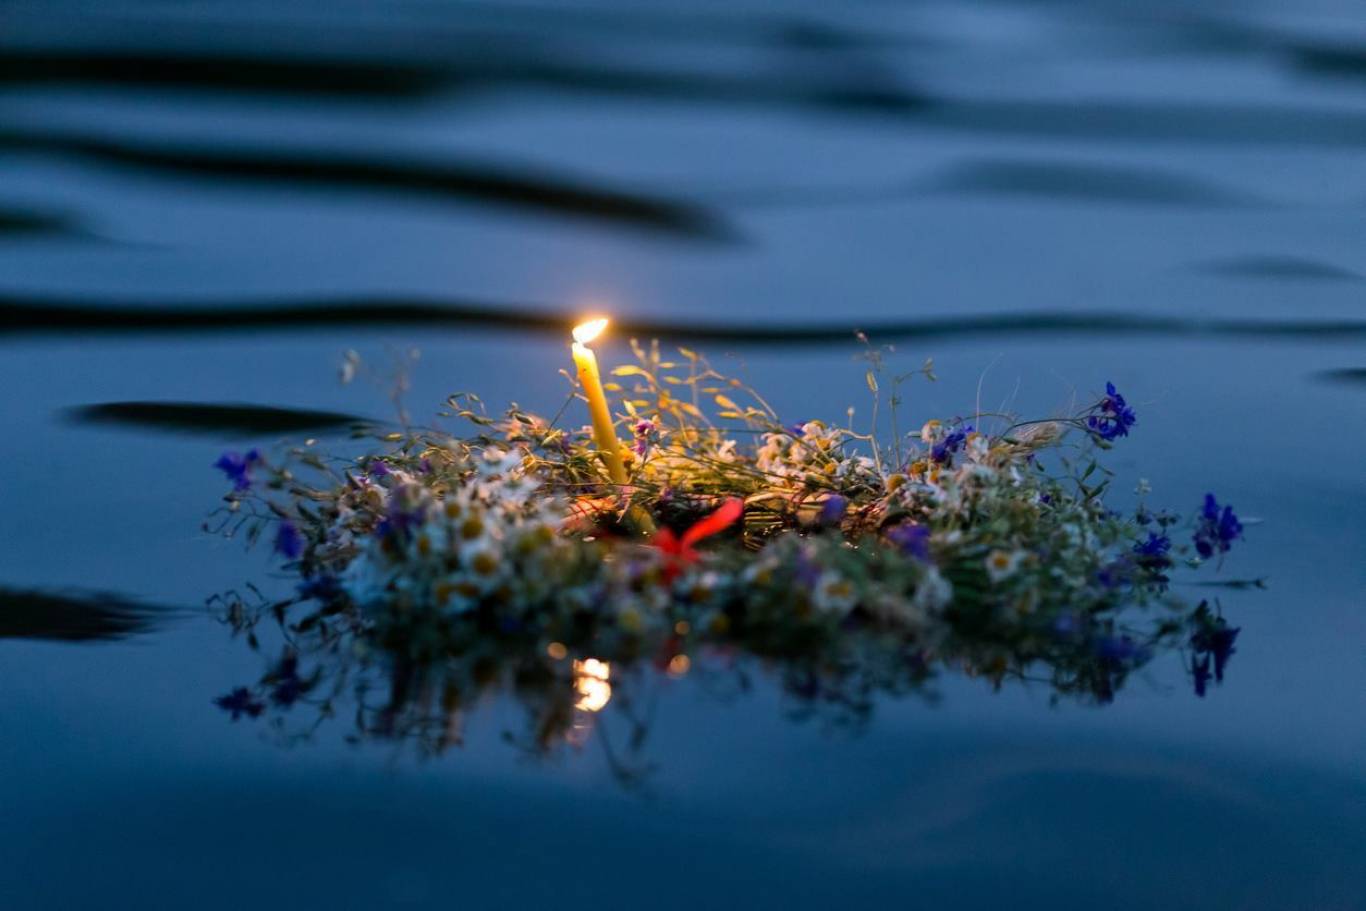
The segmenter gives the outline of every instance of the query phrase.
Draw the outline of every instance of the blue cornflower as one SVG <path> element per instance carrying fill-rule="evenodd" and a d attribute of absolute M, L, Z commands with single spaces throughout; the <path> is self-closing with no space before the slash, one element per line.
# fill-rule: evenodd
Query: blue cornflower
<path fill-rule="evenodd" d="M 828 526 L 838 525 L 843 520 L 848 508 L 848 498 L 838 494 L 832 494 L 824 500 L 821 506 L 818 520 L 821 525 Z"/>
<path fill-rule="evenodd" d="M 1119 394 L 1112 382 L 1106 382 L 1106 396 L 1094 407 L 1098 414 L 1093 414 L 1087 418 L 1087 427 L 1103 440 L 1110 441 L 1122 436 L 1127 436 L 1130 428 L 1136 423 L 1136 416 L 1132 408 L 1128 406 L 1123 396 Z"/>
<path fill-rule="evenodd" d="M 1165 558 L 1171 549 L 1171 541 L 1167 536 L 1155 533 L 1150 531 L 1146 541 L 1136 544 L 1133 549 L 1134 553 L 1142 557 L 1155 558 Z"/>
<path fill-rule="evenodd" d="M 279 707 L 289 707 L 307 693 L 311 685 L 298 676 L 298 656 L 291 653 L 284 656 L 279 665 L 270 676 L 269 681 L 273 684 L 270 696 L 272 702 Z"/>
<path fill-rule="evenodd" d="M 814 589 L 822 574 L 823 570 L 820 563 L 805 552 L 798 552 L 794 576 L 796 582 L 802 587 L 808 589 Z"/>
<path fill-rule="evenodd" d="M 1242 536 L 1243 526 L 1230 506 L 1220 507 L 1213 493 L 1206 493 L 1200 523 L 1195 530 L 1193 538 L 1197 551 L 1201 557 L 1208 559 L 1216 553 L 1224 553 L 1229 550 L 1233 541 Z"/>
<path fill-rule="evenodd" d="M 1229 628 L 1223 618 L 1218 618 L 1192 635 L 1190 641 L 1193 651 L 1191 668 L 1196 696 L 1204 697 L 1211 677 L 1221 683 L 1228 660 L 1235 651 L 1234 643 L 1241 628 Z"/>
<path fill-rule="evenodd" d="M 1108 564 L 1097 571 L 1096 578 L 1098 583 L 1106 589 L 1114 589 L 1133 584 L 1133 563 L 1126 558 L 1121 558 Z"/>
<path fill-rule="evenodd" d="M 1149 532 L 1147 539 L 1134 545 L 1133 549 L 1134 559 L 1137 565 L 1149 573 L 1147 581 L 1160 590 L 1165 590 L 1169 578 L 1164 572 L 1174 564 L 1170 556 L 1171 539 L 1164 534 Z"/>
<path fill-rule="evenodd" d="M 305 579 L 299 583 L 297 589 L 300 599 L 315 599 L 321 601 L 328 601 L 342 593 L 338 578 L 332 575 L 324 574 Z"/>
<path fill-rule="evenodd" d="M 1121 663 L 1142 660 L 1145 656 L 1145 650 L 1128 635 L 1119 636 L 1105 635 L 1098 638 L 1094 644 L 1097 656 L 1106 662 Z"/>
<path fill-rule="evenodd" d="M 651 434 L 655 433 L 657 429 L 655 422 L 647 419 L 641 419 L 632 427 L 635 440 L 633 447 L 636 454 L 643 458 L 649 449 Z"/>
<path fill-rule="evenodd" d="M 952 430 L 941 440 L 933 445 L 931 449 L 931 459 L 938 464 L 945 464 L 951 461 L 953 455 L 964 445 L 967 435 L 974 431 L 974 426 L 969 424 Z"/>
<path fill-rule="evenodd" d="M 1082 618 L 1076 613 L 1067 612 L 1057 615 L 1052 624 L 1052 632 L 1058 637 L 1064 639 L 1070 639 L 1081 632 L 1083 625 Z"/>
<path fill-rule="evenodd" d="M 1215 676 L 1216 680 L 1222 682 L 1224 670 L 1231 655 L 1236 651 L 1234 644 L 1240 631 L 1240 627 L 1231 628 L 1221 623 L 1218 629 L 1213 630 L 1210 634 L 1208 644 L 1209 653 L 1213 656 Z"/>
<path fill-rule="evenodd" d="M 1206 694 L 1207 689 L 1211 676 L 1209 655 L 1193 655 L 1191 670 L 1192 670 L 1195 694 L 1202 699 Z"/>
<path fill-rule="evenodd" d="M 230 713 L 233 721 L 237 721 L 244 715 L 251 718 L 255 718 L 261 715 L 266 708 L 265 704 L 254 696 L 250 690 L 245 687 L 237 687 L 229 693 L 214 700 L 214 704 L 221 709 Z"/>
<path fill-rule="evenodd" d="M 422 523 L 424 517 L 421 509 L 404 509 L 395 499 L 390 502 L 386 516 L 376 525 L 375 534 L 382 539 L 406 536 L 412 528 Z"/>
<path fill-rule="evenodd" d="M 286 520 L 281 523 L 278 529 L 274 543 L 275 551 L 290 560 L 296 559 L 302 554 L 304 547 L 304 540 L 303 536 L 292 522 Z"/>
<path fill-rule="evenodd" d="M 233 482 L 234 490 L 239 491 L 244 491 L 250 488 L 252 481 L 250 473 L 252 468 L 263 461 L 258 450 L 252 448 L 244 455 L 231 451 L 223 453 L 213 466 L 223 471 L 228 478 Z"/>
<path fill-rule="evenodd" d="M 1240 631 L 1240 627 L 1229 627 L 1223 617 L 1217 617 L 1191 635 L 1190 644 L 1197 656 L 1212 660 L 1215 680 L 1222 682 L 1228 660 L 1235 651 L 1234 644 Z"/>
<path fill-rule="evenodd" d="M 931 534 L 929 526 L 908 522 L 904 522 L 893 527 L 886 532 L 886 538 L 904 554 L 926 562 L 930 560 L 929 545 Z"/>

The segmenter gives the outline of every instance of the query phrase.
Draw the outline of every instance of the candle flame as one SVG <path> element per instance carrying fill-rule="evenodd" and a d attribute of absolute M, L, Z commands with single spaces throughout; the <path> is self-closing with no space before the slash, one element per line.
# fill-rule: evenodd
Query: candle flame
<path fill-rule="evenodd" d="M 572 330 L 575 341 L 586 345 L 600 335 L 610 322 L 605 318 L 598 318 L 581 323 Z"/>

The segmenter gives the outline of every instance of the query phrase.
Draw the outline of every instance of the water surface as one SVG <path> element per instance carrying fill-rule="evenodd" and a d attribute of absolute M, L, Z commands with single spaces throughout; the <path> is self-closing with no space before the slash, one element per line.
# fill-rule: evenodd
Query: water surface
<path fill-rule="evenodd" d="M 466 902 L 826 907 L 891 902 L 968 907 L 1366 907 L 1366 780 L 1363 445 L 1366 22 L 1350 4 L 1089 3 L 611 4 L 64 3 L 11 3 L 0 36 L 0 411 L 9 442 L 0 490 L 0 709 L 8 723 L 0 745 L 0 903 L 5 907 L 419 907 Z M 211 700 L 261 673 L 260 661 L 208 616 L 205 598 L 228 589 L 288 590 L 266 555 L 199 530 L 224 488 L 210 466 L 220 451 L 314 433 L 342 443 L 349 421 L 393 416 L 385 388 L 335 381 L 344 350 L 382 366 L 395 352 L 421 348 L 406 402 L 420 416 L 458 388 L 552 413 L 561 400 L 568 325 L 588 306 L 608 309 L 628 328 L 691 342 L 752 380 L 792 419 L 869 414 L 852 329 L 867 328 L 911 368 L 933 355 L 941 382 L 912 388 L 906 423 L 994 406 L 1051 414 L 1116 382 L 1139 409 L 1140 425 L 1110 459 L 1126 490 L 1147 477 L 1157 502 L 1190 511 L 1209 488 L 1258 523 L 1224 566 L 1225 578 L 1266 578 L 1268 590 L 1189 589 L 1192 600 L 1216 595 L 1241 634 L 1226 684 L 1197 700 L 1179 655 L 1163 656 L 1106 708 L 1049 704 L 1048 692 L 945 675 L 934 699 L 884 700 L 860 731 L 795 720 L 770 680 L 733 699 L 692 678 L 660 682 L 645 752 L 654 767 L 645 788 L 623 789 L 599 741 L 533 762 L 502 740 L 521 720 L 499 700 L 471 720 L 463 748 L 425 761 L 399 743 L 347 744 L 343 723 L 285 749 L 258 723 L 230 721 Z M 619 745 L 626 723 L 610 705 L 600 724 Z M 625 359 L 619 337 L 602 359 Z"/>

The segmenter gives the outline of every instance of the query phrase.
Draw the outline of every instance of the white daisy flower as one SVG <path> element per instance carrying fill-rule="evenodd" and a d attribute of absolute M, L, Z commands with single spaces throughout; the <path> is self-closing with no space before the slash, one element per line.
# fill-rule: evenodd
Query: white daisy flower
<path fill-rule="evenodd" d="M 937 567 L 932 566 L 927 568 L 916 588 L 911 602 L 914 607 L 925 612 L 937 612 L 948 606 L 953 597 L 953 586 L 939 571 Z"/>
<path fill-rule="evenodd" d="M 825 571 L 817 578 L 812 596 L 815 607 L 822 611 L 844 613 L 849 611 L 856 604 L 857 594 L 853 583 L 835 571 Z"/>
<path fill-rule="evenodd" d="M 986 564 L 988 575 L 992 582 L 999 582 L 1011 576 L 1016 572 L 1025 556 L 1024 552 L 1020 550 L 1009 551 L 997 549 L 992 551 L 986 559 Z"/>

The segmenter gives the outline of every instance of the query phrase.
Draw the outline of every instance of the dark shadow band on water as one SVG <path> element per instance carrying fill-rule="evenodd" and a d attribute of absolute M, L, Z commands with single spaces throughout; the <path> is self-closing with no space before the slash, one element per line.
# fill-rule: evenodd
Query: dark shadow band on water
<path fill-rule="evenodd" d="M 83 237 L 88 236 L 74 218 L 60 213 L 20 207 L 0 206 L 0 238 L 10 239 L 17 237 Z"/>
<path fill-rule="evenodd" d="M 1220 187 L 1198 179 L 1157 169 L 1079 162 L 1035 160 L 986 160 L 964 162 L 944 169 L 927 189 L 943 193 L 1022 196 L 1062 200 L 1151 205 L 1221 207 L 1256 205 L 1262 203 L 1250 194 Z"/>
<path fill-rule="evenodd" d="M 425 200 L 446 199 L 578 218 L 627 229 L 707 243 L 738 243 L 741 234 L 721 213 L 690 202 L 600 185 L 584 178 L 481 160 L 427 162 L 368 157 L 360 153 L 339 151 L 228 148 L 189 144 L 182 145 L 0 128 L 0 148 L 65 156 L 111 166 L 229 181 L 410 193 Z"/>
<path fill-rule="evenodd" d="M 1118 100 L 1032 100 L 940 95 L 873 67 L 859 66 L 776 76 L 761 69 L 721 74 L 707 69 L 604 62 L 602 56 L 564 42 L 469 36 L 453 45 L 379 58 L 362 46 L 355 54 L 330 57 L 315 46 L 311 57 L 302 37 L 302 50 L 269 53 L 220 50 L 69 50 L 2 47 L 7 59 L 0 62 L 0 84 L 144 85 L 241 91 L 258 95 L 273 92 L 367 96 L 420 96 L 441 92 L 479 98 L 516 92 L 532 96 L 628 97 L 657 102 L 680 101 L 802 111 L 978 134 L 1015 135 L 1102 142 L 1187 142 L 1243 146 L 1366 147 L 1366 116 L 1348 106 L 1324 109 L 1285 104 Z M 1358 48 L 1342 52 L 1325 49 L 1293 52 L 1300 70 L 1366 73 L 1366 52 Z"/>
<path fill-rule="evenodd" d="M 234 403 L 127 401 L 102 403 L 70 408 L 63 412 L 65 419 L 73 423 L 152 428 L 165 431 L 206 434 L 282 434 L 365 426 L 377 423 L 357 416 L 335 412 Z"/>
<path fill-rule="evenodd" d="M 1268 207 L 1276 205 L 1253 194 L 1163 169 L 1032 157 L 1015 159 L 977 159 L 964 161 L 921 177 L 879 183 L 758 187 L 698 188 L 684 193 L 687 197 L 717 205 L 735 205 L 751 207 L 823 206 L 876 203 L 885 205 L 888 201 L 926 199 L 942 196 L 1045 199 L 1061 203 L 1199 208 Z"/>
<path fill-rule="evenodd" d="M 115 594 L 96 592 L 60 592 L 0 587 L 0 639 L 13 638 L 69 642 L 111 641 L 150 631 L 160 620 L 174 612 L 167 609 L 143 604 Z"/>
<path fill-rule="evenodd" d="M 1220 277 L 1240 279 L 1311 282 L 1359 282 L 1364 278 L 1361 274 L 1328 262 L 1290 255 L 1267 254 L 1207 260 L 1191 264 L 1187 267 L 1189 271 Z"/>
<path fill-rule="evenodd" d="M 1320 371 L 1313 375 L 1315 379 L 1322 382 L 1366 388 L 1366 368 L 1360 367 L 1356 368 L 1343 368 Z"/>
<path fill-rule="evenodd" d="M 925 46 L 936 42 L 886 30 L 854 30 L 812 15 L 712 15 L 696 10 L 677 11 L 630 8 L 545 6 L 463 3 L 417 28 L 396 31 L 356 25 L 343 14 L 327 20 L 327 39 L 319 42 L 319 30 L 279 23 L 267 28 L 247 14 L 228 20 L 217 34 L 209 25 L 162 20 L 145 23 L 156 39 L 101 47 L 10 44 L 0 49 L 0 85 L 121 86 L 335 98 L 418 100 L 468 87 L 511 82 L 595 84 L 580 71 L 594 72 L 600 66 L 573 53 L 586 37 L 635 42 L 669 39 L 756 49 L 779 49 L 816 56 L 875 48 Z M 681 79 L 670 95 L 686 92 L 687 79 Z M 734 91 L 742 93 L 747 80 L 735 80 Z M 102 10 L 89 10 L 89 19 L 98 20 Z M 667 92 L 666 76 L 655 89 Z"/>
<path fill-rule="evenodd" d="M 0 58 L 0 85 L 94 85 L 215 89 L 263 93 L 351 97 L 420 98 L 440 90 L 449 81 L 439 72 L 394 61 L 318 60 L 262 54 L 114 48 L 46 49 L 9 47 Z"/>
<path fill-rule="evenodd" d="M 540 308 L 486 303 L 395 298 L 355 298 L 277 303 L 243 300 L 184 305 L 143 306 L 124 302 L 99 303 L 50 297 L 0 295 L 0 337 L 94 334 L 216 333 L 355 328 L 397 329 L 402 328 L 515 330 L 568 337 L 574 317 Z M 859 330 L 878 342 L 932 338 L 1062 335 L 1229 337 L 1294 340 L 1348 341 L 1366 338 L 1366 320 L 1262 320 L 1125 314 L 1039 311 L 991 314 L 816 323 L 727 323 L 619 318 L 615 323 L 616 334 L 689 341 L 782 346 L 847 341 Z"/>
<path fill-rule="evenodd" d="M 0 45 L 0 85 L 128 86 L 263 96 L 312 96 L 359 100 L 418 101 L 434 95 L 478 97 L 515 90 L 533 94 L 639 98 L 650 100 L 864 111 L 904 111 L 918 106 L 922 97 L 892 80 L 869 78 L 867 71 L 850 76 L 775 75 L 761 70 L 718 73 L 708 69 L 606 62 L 601 54 L 552 37 L 470 35 L 433 43 L 414 37 L 397 53 L 377 57 L 359 35 L 349 52 L 306 47 L 314 36 L 299 36 L 305 52 L 249 50 L 231 47 L 58 49 Z M 828 51 L 843 42 L 863 39 L 799 25 L 772 33 L 770 37 L 788 45 Z M 204 45 L 203 34 L 187 41 Z"/>

